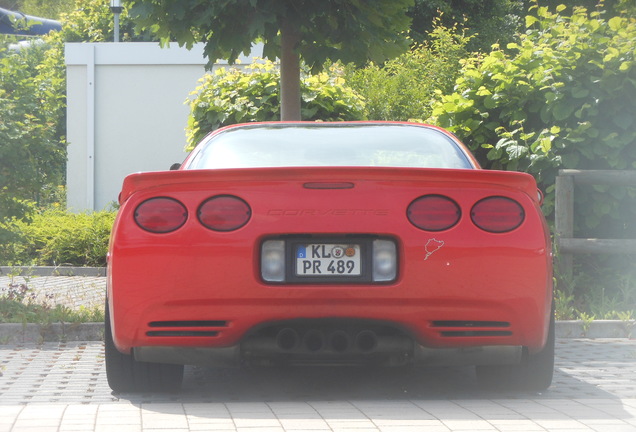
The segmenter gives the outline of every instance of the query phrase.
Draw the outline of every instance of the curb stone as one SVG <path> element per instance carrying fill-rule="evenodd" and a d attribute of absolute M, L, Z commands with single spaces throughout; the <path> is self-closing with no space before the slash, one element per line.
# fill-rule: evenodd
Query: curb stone
<path fill-rule="evenodd" d="M 60 323 L 42 324 L 30 323 L 26 324 L 14 323 L 6 323 L 0 324 L 0 344 L 81 341 L 103 341 L 104 324 L 100 322 L 91 322 L 89 323 Z M 636 338 L 636 320 L 626 321 L 598 320 L 588 323 L 579 320 L 575 321 L 556 321 L 556 338 L 561 339 L 584 338 L 594 339 L 599 338 Z"/>
<path fill-rule="evenodd" d="M 595 320 L 587 323 L 581 320 L 575 320 L 571 321 L 558 321 L 556 328 L 556 338 L 588 338 L 592 339 L 599 338 L 632 338 L 636 337 L 636 320 L 621 321 L 617 320 Z"/>
<path fill-rule="evenodd" d="M 29 323 L 25 324 L 17 323 L 6 323 L 0 324 L 0 344 L 32 343 L 49 342 L 90 341 L 98 341 L 103 340 L 104 324 L 100 322 L 92 322 L 88 323 L 59 323 L 43 324 Z"/>

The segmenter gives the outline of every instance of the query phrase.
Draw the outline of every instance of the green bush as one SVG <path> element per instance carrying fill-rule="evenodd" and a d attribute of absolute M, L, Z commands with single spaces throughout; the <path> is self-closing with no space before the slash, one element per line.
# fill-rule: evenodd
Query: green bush
<path fill-rule="evenodd" d="M 344 76 L 348 85 L 364 98 L 368 118 L 374 120 L 394 120 L 405 121 L 411 119 L 425 119 L 431 115 L 432 108 L 440 92 L 444 93 L 451 92 L 460 69 L 460 61 L 468 56 L 466 46 L 470 39 L 455 28 L 446 28 L 438 24 L 429 35 L 430 42 L 419 45 L 408 52 L 395 59 L 387 61 L 383 66 L 372 64 L 360 70 L 352 65 L 346 67 Z"/>
<path fill-rule="evenodd" d="M 114 221 L 115 213 L 107 211 L 74 214 L 58 210 L 48 210 L 35 215 L 30 223 L 18 222 L 15 225 L 17 239 L 13 242 L 5 244 L 0 247 L 0 261 L 5 265 L 38 265 L 53 266 L 64 265 L 87 266 L 105 266 L 110 233 Z"/>
<path fill-rule="evenodd" d="M 487 55 L 471 58 L 463 67 L 454 92 L 444 96 L 434 109 L 431 121 L 451 130 L 471 148 L 486 168 L 524 171 L 533 174 L 546 194 L 544 210 L 549 221 L 553 220 L 555 176 L 560 168 L 619 170 L 636 169 L 636 68 L 634 62 L 634 42 L 636 38 L 636 19 L 621 15 L 605 20 L 601 12 L 588 13 L 585 9 L 575 7 L 572 16 L 563 16 L 564 6 L 558 7 L 556 13 L 534 6 L 535 15 L 526 17 L 527 31 L 505 50 L 495 49 Z M 627 312 L 635 310 L 636 274 L 632 256 L 576 255 L 574 276 L 570 281 L 559 275 L 559 310 L 576 311 L 601 318 L 616 310 Z M 575 196 L 575 236 L 583 238 L 636 238 L 636 188 L 596 186 L 577 186 Z"/>
<path fill-rule="evenodd" d="M 280 111 L 279 87 L 280 75 L 278 68 L 270 62 L 245 66 L 245 70 L 220 68 L 211 74 L 207 74 L 200 80 L 200 84 L 191 95 L 192 99 L 188 102 L 191 110 L 186 131 L 188 145 L 187 150 L 191 150 L 207 133 L 220 127 L 236 123 L 278 120 Z M 304 120 L 338 121 L 343 120 L 358 120 L 363 118 L 363 100 L 346 86 L 341 78 L 331 76 L 326 73 L 321 73 L 317 75 L 304 77 L 301 81 L 301 115 Z"/>
<path fill-rule="evenodd" d="M 113 40 L 113 21 L 108 0 L 72 0 L 65 5 L 60 2 L 44 2 L 40 0 L 34 0 L 23 3 L 34 11 L 40 10 L 71 11 L 61 14 L 62 31 L 53 32 L 31 43 L 21 45 L 20 50 L 11 47 L 19 41 L 15 36 L 0 35 L 0 245 L 16 240 L 13 225 L 15 220 L 26 220 L 38 208 L 45 208 L 53 203 L 50 199 L 57 194 L 48 193 L 64 183 L 66 167 L 66 119 L 64 43 L 85 41 L 98 42 Z M 125 5 L 120 17 L 121 41 L 149 40 L 148 35 L 135 33 Z"/>
<path fill-rule="evenodd" d="M 527 32 L 521 35 L 517 43 L 509 44 L 507 51 L 496 49 L 486 56 L 471 58 L 462 70 L 454 93 L 444 96 L 434 109 L 432 121 L 455 132 L 477 155 L 486 168 L 526 171 L 534 175 L 543 189 L 547 191 L 545 211 L 550 216 L 553 209 L 553 185 L 558 168 L 636 170 L 636 69 L 634 61 L 634 42 L 636 38 L 636 20 L 621 15 L 605 21 L 600 12 L 587 13 L 585 9 L 575 8 L 571 17 L 559 15 L 566 6 L 560 6 L 554 14 L 543 8 L 534 8 L 536 15 L 526 17 Z M 578 190 L 575 201 L 575 212 L 579 215 L 577 233 L 579 237 L 621 238 L 636 238 L 636 189 L 595 186 Z"/>
<path fill-rule="evenodd" d="M 65 144 L 57 128 L 59 111 L 48 101 L 51 94 L 64 92 L 60 83 L 40 74 L 40 66 L 44 60 L 49 46 L 46 42 L 30 44 L 19 49 L 11 48 L 11 44 L 18 41 L 13 37 L 0 35 L 0 241 L 7 241 L 8 233 L 4 224 L 14 218 L 21 219 L 27 218 L 33 208 L 33 204 L 40 200 L 40 191 L 48 184 L 61 184 L 64 178 Z"/>

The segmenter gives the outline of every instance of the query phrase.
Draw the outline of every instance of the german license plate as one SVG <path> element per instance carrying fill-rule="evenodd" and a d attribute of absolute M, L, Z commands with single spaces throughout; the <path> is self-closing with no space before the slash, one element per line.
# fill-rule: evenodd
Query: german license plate
<path fill-rule="evenodd" d="M 332 244 L 314 243 L 297 245 L 295 257 L 296 261 L 296 275 L 299 277 L 311 277 L 334 276 L 344 277 L 349 276 L 361 276 L 361 248 L 359 244 Z"/>

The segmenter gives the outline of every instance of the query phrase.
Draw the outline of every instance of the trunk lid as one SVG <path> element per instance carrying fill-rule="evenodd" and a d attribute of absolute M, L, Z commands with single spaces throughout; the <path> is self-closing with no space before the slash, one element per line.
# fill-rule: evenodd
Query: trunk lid
<path fill-rule="evenodd" d="M 118 202 L 123 205 L 133 194 L 143 191 L 214 190 L 230 187 L 233 191 L 248 190 L 254 187 L 260 189 L 264 187 L 278 188 L 285 184 L 299 184 L 304 189 L 355 189 L 363 185 L 367 187 L 377 187 L 378 194 L 386 191 L 387 187 L 400 185 L 407 188 L 429 187 L 437 185 L 444 188 L 487 187 L 524 193 L 536 203 L 540 202 L 535 181 L 531 175 L 517 172 L 474 170 L 411 168 L 361 167 L 297 167 L 292 168 L 266 168 L 164 171 L 131 174 L 125 178 Z"/>

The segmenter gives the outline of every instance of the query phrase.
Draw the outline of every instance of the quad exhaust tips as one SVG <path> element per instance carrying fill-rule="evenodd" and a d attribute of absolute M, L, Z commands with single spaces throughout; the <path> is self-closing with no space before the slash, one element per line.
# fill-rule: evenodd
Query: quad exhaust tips
<path fill-rule="evenodd" d="M 357 334 L 355 338 L 355 345 L 358 350 L 362 352 L 367 353 L 373 352 L 377 348 L 378 342 L 377 335 L 373 332 L 368 330 L 364 330 Z"/>
<path fill-rule="evenodd" d="M 321 331 L 315 330 L 310 330 L 305 333 L 302 339 L 302 346 L 310 352 L 317 352 L 322 351 L 325 347 L 325 339 L 324 335 Z"/>
<path fill-rule="evenodd" d="M 298 331 L 292 328 L 286 327 L 277 332 L 275 339 L 275 345 L 280 351 L 287 352 L 302 352 L 317 353 L 325 351 L 331 351 L 337 353 L 357 352 L 360 353 L 373 353 L 378 347 L 378 337 L 376 333 L 370 330 L 359 331 L 353 335 L 343 330 L 336 330 L 326 334 L 322 331 L 317 329 L 312 329 L 308 330 L 301 336 Z"/>
<path fill-rule="evenodd" d="M 284 328 L 280 330 L 276 336 L 276 344 L 278 348 L 284 351 L 289 351 L 297 349 L 300 343 L 300 338 L 298 333 L 296 330 L 289 328 Z"/>

